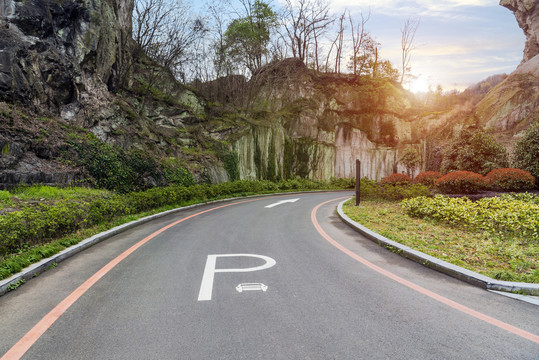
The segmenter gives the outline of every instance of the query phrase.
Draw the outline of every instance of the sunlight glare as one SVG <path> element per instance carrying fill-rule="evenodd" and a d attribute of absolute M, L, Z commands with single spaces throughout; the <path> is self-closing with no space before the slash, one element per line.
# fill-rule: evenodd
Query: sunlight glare
<path fill-rule="evenodd" d="M 410 91 L 416 94 L 421 93 L 425 93 L 429 92 L 429 88 L 430 86 L 428 82 L 424 77 L 420 76 L 410 82 L 409 89 Z"/>

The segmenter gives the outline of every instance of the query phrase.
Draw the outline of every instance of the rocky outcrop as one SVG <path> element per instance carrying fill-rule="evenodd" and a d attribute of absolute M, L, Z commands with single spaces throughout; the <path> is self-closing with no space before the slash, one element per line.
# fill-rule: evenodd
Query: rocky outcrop
<path fill-rule="evenodd" d="M 414 99 L 397 84 L 384 79 L 377 80 L 361 78 L 351 75 L 322 74 L 309 70 L 299 59 L 287 59 L 279 63 L 267 66 L 256 73 L 250 81 L 247 97 L 251 108 L 266 120 L 235 142 L 234 150 L 239 156 L 239 171 L 242 178 L 254 179 L 273 174 L 280 178 L 299 176 L 315 179 L 324 179 L 355 176 L 355 159 L 361 160 L 362 176 L 378 180 L 394 172 L 406 171 L 399 163 L 399 152 L 407 143 L 420 141 L 412 132 L 412 121 L 414 117 L 412 106 Z"/>
<path fill-rule="evenodd" d="M 526 37 L 526 41 L 522 63 L 524 63 L 530 60 L 539 54 L 539 5 L 537 0 L 501 0 L 500 5 L 507 8 L 513 12 L 519 25 L 522 29 Z"/>
<path fill-rule="evenodd" d="M 497 138 L 510 148 L 520 134 L 533 122 L 539 120 L 539 6 L 536 0 L 501 0 L 500 4 L 513 12 L 519 25 L 523 30 L 526 37 L 526 42 L 522 61 L 515 71 L 507 77 L 504 81 L 492 88 L 478 104 L 476 110 L 476 116 L 480 124 L 494 131 Z"/>
<path fill-rule="evenodd" d="M 46 108 L 54 112 L 62 111 L 66 117 L 74 116 L 80 108 L 90 104 L 97 98 L 105 96 L 108 91 L 117 88 L 130 66 L 129 44 L 131 33 L 131 17 L 134 0 L 61 1 L 45 0 L 21 1 L 17 0 L 0 0 L 0 99 L 8 101 L 16 101 L 42 110 Z"/>

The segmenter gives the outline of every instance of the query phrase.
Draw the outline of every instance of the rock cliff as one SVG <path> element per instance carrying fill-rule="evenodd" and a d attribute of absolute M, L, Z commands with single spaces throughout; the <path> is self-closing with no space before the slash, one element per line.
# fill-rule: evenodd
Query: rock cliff
<path fill-rule="evenodd" d="M 501 4 L 514 12 L 527 37 L 523 62 L 516 71 L 491 90 L 478 105 L 464 104 L 450 112 L 423 116 L 414 97 L 395 82 L 348 75 L 323 74 L 310 70 L 299 60 L 289 59 L 263 67 L 248 80 L 241 77 L 229 77 L 197 87 L 211 94 L 218 90 L 220 97 L 207 102 L 197 91 L 175 81 L 171 73 L 148 58 L 130 38 L 133 0 L 0 0 L 0 186 L 34 182 L 64 184 L 83 179 L 90 175 L 80 168 L 81 154 L 76 152 L 92 136 L 129 154 L 126 158 L 137 159 L 140 154 L 151 157 L 158 167 L 172 160 L 189 168 L 199 180 L 218 182 L 236 178 L 249 179 L 271 179 L 301 177 L 328 179 L 332 177 L 353 177 L 356 158 L 362 161 L 362 175 L 377 180 L 392 173 L 407 170 L 399 163 L 400 153 L 407 147 L 414 147 L 423 157 L 423 170 L 433 161 L 434 145 L 426 139 L 433 134 L 447 132 L 446 138 L 470 122 L 494 129 L 510 147 L 518 133 L 538 118 L 539 98 L 538 7 L 535 0 L 502 0 Z M 143 174 L 143 188 L 160 184 L 161 180 L 154 174 Z M 229 86 L 230 93 L 221 91 Z"/>
<path fill-rule="evenodd" d="M 535 0 L 501 0 L 500 5 L 505 7 L 513 12 L 519 25 L 522 29 L 526 37 L 526 41 L 522 63 L 525 63 L 539 54 L 539 3 Z"/>
<path fill-rule="evenodd" d="M 67 1 L 33 0 L 32 1 L 0 0 L 0 97 L 6 101 L 15 101 L 41 109 L 60 110 L 65 118 L 71 118 L 82 107 L 90 107 L 96 100 L 107 96 L 108 92 L 118 88 L 130 68 L 131 16 L 133 8 L 133 0 Z"/>
<path fill-rule="evenodd" d="M 476 115 L 481 125 L 494 131 L 499 140 L 511 149 L 516 140 L 531 123 L 539 120 L 539 6 L 536 0 L 501 0 L 500 4 L 513 12 L 519 25 L 522 29 L 526 37 L 526 42 L 522 61 L 515 71 L 508 76 L 505 80 L 493 88 L 482 100 L 477 106 Z"/>
<path fill-rule="evenodd" d="M 287 59 L 281 62 L 264 67 L 252 77 L 248 85 L 249 107 L 256 113 L 262 114 L 265 121 L 260 123 L 248 134 L 239 139 L 233 147 L 239 156 L 240 175 L 244 178 L 256 178 L 265 177 L 275 169 L 277 177 L 301 176 L 317 179 L 327 179 L 331 177 L 355 177 L 355 159 L 362 160 L 362 176 L 378 180 L 394 172 L 405 170 L 399 163 L 399 149 L 406 144 L 419 143 L 419 137 L 412 130 L 415 117 L 412 104 L 415 99 L 398 84 L 385 79 L 376 80 L 348 75 L 322 74 L 310 70 L 298 59 Z"/>

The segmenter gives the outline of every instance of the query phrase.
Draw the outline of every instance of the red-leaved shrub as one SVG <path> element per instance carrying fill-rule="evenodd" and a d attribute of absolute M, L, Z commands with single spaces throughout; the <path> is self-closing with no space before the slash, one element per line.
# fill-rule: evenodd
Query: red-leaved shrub
<path fill-rule="evenodd" d="M 489 172 L 486 177 L 489 187 L 496 190 L 512 191 L 533 189 L 535 186 L 535 179 L 528 171 L 512 168 L 503 168 L 499 169 L 495 169 Z"/>
<path fill-rule="evenodd" d="M 447 174 L 436 180 L 435 187 L 442 192 L 447 193 L 461 193 L 470 194 L 477 193 L 478 191 L 487 187 L 487 182 L 484 176 L 470 171 L 456 171 Z"/>
<path fill-rule="evenodd" d="M 381 184 L 384 185 L 388 184 L 391 185 L 406 185 L 412 183 L 412 179 L 408 176 L 404 174 L 396 173 L 395 173 L 386 177 L 381 180 Z"/>
<path fill-rule="evenodd" d="M 414 179 L 414 183 L 419 184 L 421 184 L 429 187 L 433 187 L 437 179 L 443 176 L 440 172 L 432 171 L 426 171 L 418 174 Z"/>

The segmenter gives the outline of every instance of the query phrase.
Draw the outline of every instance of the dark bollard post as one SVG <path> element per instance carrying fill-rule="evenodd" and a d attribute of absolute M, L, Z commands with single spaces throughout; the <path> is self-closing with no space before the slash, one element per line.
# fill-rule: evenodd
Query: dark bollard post
<path fill-rule="evenodd" d="M 356 206 L 358 206 L 360 202 L 360 160 L 356 159 Z"/>

